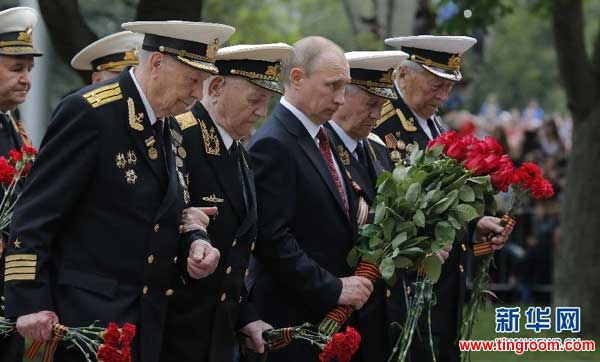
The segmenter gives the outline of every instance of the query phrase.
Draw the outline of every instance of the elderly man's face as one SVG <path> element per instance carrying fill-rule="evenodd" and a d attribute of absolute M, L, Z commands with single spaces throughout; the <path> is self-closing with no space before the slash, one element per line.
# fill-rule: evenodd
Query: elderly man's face
<path fill-rule="evenodd" d="M 344 119 L 340 125 L 349 136 L 356 140 L 365 139 L 375 126 L 377 121 L 380 118 L 382 105 L 385 103 L 385 99 L 367 92 L 358 88 L 346 92 L 346 103 L 338 111 L 343 114 Z"/>
<path fill-rule="evenodd" d="M 202 99 L 202 83 L 209 75 L 208 73 L 191 67 L 180 62 L 166 55 L 154 53 L 162 57 L 160 64 L 153 69 L 153 77 L 155 80 L 149 93 L 152 98 L 150 101 L 153 107 L 157 117 L 162 117 L 180 114 L 190 110 L 197 100 Z"/>
<path fill-rule="evenodd" d="M 432 116 L 438 108 L 446 102 L 453 87 L 454 82 L 436 76 L 428 71 L 412 72 L 405 68 L 400 68 L 400 88 L 402 92 L 403 98 L 407 105 L 420 116 L 424 118 L 428 118 Z"/>
<path fill-rule="evenodd" d="M 216 110 L 219 116 L 219 123 L 234 139 L 238 140 L 250 135 L 253 128 L 259 119 L 266 116 L 268 103 L 275 93 L 260 87 L 240 77 L 232 76 L 228 76 L 224 78 L 224 82 L 217 98 Z"/>
<path fill-rule="evenodd" d="M 302 111 L 314 122 L 322 124 L 329 120 L 339 107 L 344 104 L 345 100 L 344 95 L 345 87 L 350 81 L 350 73 L 348 63 L 343 55 L 332 51 L 322 55 L 317 61 L 311 73 L 307 74 L 305 71 L 301 70 L 301 79 L 297 82 L 298 90 L 298 94 L 302 103 Z"/>
<path fill-rule="evenodd" d="M 14 110 L 20 104 L 24 102 L 31 86 L 30 74 L 34 63 L 33 56 L 28 55 L 12 56 L 0 55 L 0 111 Z"/>

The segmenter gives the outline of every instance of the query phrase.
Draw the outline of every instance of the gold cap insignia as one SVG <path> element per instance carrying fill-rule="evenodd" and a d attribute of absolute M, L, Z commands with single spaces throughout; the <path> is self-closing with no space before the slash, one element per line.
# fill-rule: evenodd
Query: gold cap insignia
<path fill-rule="evenodd" d="M 461 64 L 461 60 L 460 56 L 456 55 L 453 55 L 448 61 L 448 67 L 454 70 L 458 70 L 460 68 Z"/>
<path fill-rule="evenodd" d="M 24 31 L 19 33 L 17 40 L 20 41 L 28 43 L 32 43 L 32 32 L 33 32 L 32 28 L 28 28 Z"/>
<path fill-rule="evenodd" d="M 392 74 L 393 70 L 391 68 L 390 70 L 382 74 L 381 79 L 380 77 L 379 82 L 383 83 L 387 83 L 391 84 L 392 82 Z"/>
<path fill-rule="evenodd" d="M 265 75 L 275 77 L 273 78 L 278 78 L 280 73 L 280 66 L 281 65 L 277 64 L 272 66 L 267 66 L 267 70 L 265 71 Z"/>
<path fill-rule="evenodd" d="M 127 51 L 124 54 L 123 60 L 128 60 L 137 61 L 138 59 L 136 49 L 131 49 L 133 50 Z"/>
<path fill-rule="evenodd" d="M 219 47 L 219 39 L 215 38 L 211 43 L 207 44 L 206 55 L 207 58 L 214 61 L 216 57 Z"/>

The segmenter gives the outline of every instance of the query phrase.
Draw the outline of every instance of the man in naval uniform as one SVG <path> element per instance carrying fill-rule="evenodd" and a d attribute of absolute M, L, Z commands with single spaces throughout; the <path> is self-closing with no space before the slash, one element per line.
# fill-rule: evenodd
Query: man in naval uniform
<path fill-rule="evenodd" d="M 115 78 L 121 71 L 127 67 L 138 65 L 138 60 L 137 51 L 141 47 L 143 39 L 143 34 L 127 31 L 123 31 L 109 35 L 97 40 L 81 50 L 71 59 L 71 65 L 75 70 L 91 72 L 91 80 L 92 84 L 98 83 L 110 79 Z"/>
<path fill-rule="evenodd" d="M 244 279 L 248 274 L 248 263 L 257 240 L 257 205 L 253 172 L 248 155 L 240 139 L 249 136 L 258 119 L 266 116 L 268 103 L 274 95 L 283 93 L 279 83 L 281 60 L 293 55 L 293 47 L 283 43 L 254 45 L 238 45 L 220 49 L 217 58 L 218 75 L 211 76 L 204 83 L 204 98 L 189 112 L 176 117 L 183 132 L 189 169 L 189 189 L 192 206 L 218 207 L 218 214 L 208 228 L 212 244 L 220 250 L 221 260 L 216 272 L 209 277 L 199 280 L 190 280 L 176 289 L 169 306 L 163 361 L 233 362 L 238 329 L 252 349 L 263 352 L 262 332 L 272 326 L 259 320 L 251 322 L 252 317 L 246 299 Z M 181 153 L 178 157 L 187 157 Z"/>
<path fill-rule="evenodd" d="M 441 120 L 436 114 L 438 109 L 447 99 L 455 83 L 462 79 L 460 68 L 462 54 L 476 43 L 476 39 L 463 36 L 441 36 L 422 35 L 386 39 L 386 44 L 408 53 L 409 58 L 402 62 L 395 74 L 395 91 L 398 99 L 388 101 L 383 107 L 380 120 L 374 131 L 385 143 L 394 162 L 399 162 L 405 155 L 406 146 L 416 141 L 420 149 L 425 149 L 428 142 L 446 130 Z M 441 276 L 434 287 L 437 303 L 432 309 L 431 318 L 431 326 L 435 353 L 439 361 L 459 361 L 458 339 L 466 287 L 464 267 L 471 241 L 456 241 L 448 258 L 442 268 Z M 499 225 L 500 219 L 486 216 L 473 222 L 474 228 L 473 241 L 483 241 L 491 233 L 496 235 L 491 240 L 496 249 L 501 248 L 507 239 L 509 234 Z M 414 338 L 411 353 L 413 361 L 432 361 L 432 353 L 429 347 L 429 327 L 425 316 L 420 320 L 419 331 L 420 337 Z M 410 294 L 410 287 L 405 291 L 398 285 L 390 293 L 391 305 L 394 301 L 404 306 L 405 292 Z M 399 314 L 393 318 L 401 324 L 405 318 L 403 307 L 393 308 Z"/>
<path fill-rule="evenodd" d="M 5 283 L 7 316 L 16 319 L 17 329 L 22 336 L 35 340 L 51 340 L 54 323 L 77 327 L 90 325 L 96 320 L 101 327 L 112 321 L 121 325 L 127 321 L 138 325 L 132 351 L 134 361 L 159 361 L 167 306 L 180 271 L 193 278 L 207 277 L 215 270 L 219 256 L 218 250 L 211 246 L 206 232 L 200 229 L 187 233 L 180 239 L 178 232 L 182 211 L 189 199 L 185 177 L 185 165 L 176 164 L 175 154 L 185 147 L 179 127 L 171 116 L 187 111 L 202 95 L 201 81 L 217 70 L 214 63 L 219 44 L 229 38 L 235 29 L 226 25 L 173 21 L 124 23 L 125 29 L 145 34 L 138 66 L 124 71 L 115 79 L 87 87 L 65 98 L 54 112 L 38 156 L 15 212 L 7 256 Z M 67 349 L 61 342 L 56 352 L 56 361 L 85 361 L 84 356 L 75 348 Z"/>
<path fill-rule="evenodd" d="M 23 103 L 31 87 L 31 73 L 34 63 L 34 57 L 41 56 L 43 52 L 33 47 L 32 31 L 38 17 L 34 9 L 26 7 L 15 7 L 0 12 L 0 156 L 10 159 L 9 150 L 19 150 L 24 146 L 32 146 L 25 132 L 22 123 L 18 120 L 16 114 L 17 106 Z M 22 352 L 22 339 L 17 335 L 13 335 L 0 340 L 0 354 L 8 361 L 20 360 L 19 356 Z M 0 230 L 0 295 L 3 295 L 4 275 L 4 251 L 8 237 L 9 230 Z M 3 189 L 0 187 L 0 201 L 4 195 Z M 0 316 L 4 314 L 0 309 Z"/>

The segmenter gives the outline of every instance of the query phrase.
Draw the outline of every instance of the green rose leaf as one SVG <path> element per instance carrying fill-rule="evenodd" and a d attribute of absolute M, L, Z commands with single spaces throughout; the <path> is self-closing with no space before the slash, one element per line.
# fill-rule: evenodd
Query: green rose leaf
<path fill-rule="evenodd" d="M 464 222 L 468 222 L 478 217 L 479 213 L 478 212 L 473 206 L 466 204 L 460 204 L 456 206 L 456 212 L 457 212 L 460 219 Z"/>
<path fill-rule="evenodd" d="M 416 226 L 419 227 L 423 228 L 425 225 L 425 216 L 423 212 L 419 209 L 417 209 L 413 217 L 413 221 Z"/>
<path fill-rule="evenodd" d="M 455 230 L 449 222 L 445 221 L 441 221 L 436 224 L 434 232 L 436 240 L 437 240 L 445 244 L 450 244 L 454 241 L 455 235 Z"/>
<path fill-rule="evenodd" d="M 420 184 L 415 182 L 410 185 L 405 195 L 405 199 L 409 202 L 411 203 L 415 203 L 416 202 L 421 190 L 421 186 Z"/>
<path fill-rule="evenodd" d="M 347 260 L 346 260 L 348 265 L 353 268 L 357 265 L 360 259 L 360 253 L 357 247 L 353 247 L 350 251 L 347 256 Z"/>
<path fill-rule="evenodd" d="M 469 186 L 465 185 L 460 188 L 459 193 L 459 197 L 461 201 L 467 202 L 471 202 L 475 201 L 475 193 L 473 189 Z"/>
<path fill-rule="evenodd" d="M 395 270 L 395 266 L 394 261 L 391 257 L 388 257 L 384 258 L 379 266 L 380 271 L 383 279 L 388 280 L 392 278 L 394 274 Z"/>
<path fill-rule="evenodd" d="M 383 219 L 385 216 L 386 207 L 385 203 L 381 203 L 379 204 L 378 204 L 375 210 L 375 214 L 374 221 L 375 224 L 379 224 Z"/>
<path fill-rule="evenodd" d="M 397 249 L 400 245 L 406 241 L 407 241 L 408 237 L 406 232 L 403 232 L 395 236 L 391 243 L 392 244 L 392 248 Z"/>
<path fill-rule="evenodd" d="M 394 258 L 394 263 L 396 268 L 401 269 L 407 269 L 413 266 L 413 262 L 410 258 L 403 256 L 398 256 Z"/>
<path fill-rule="evenodd" d="M 432 255 L 425 257 L 422 263 L 425 272 L 428 278 L 432 280 L 434 283 L 437 282 L 440 276 L 442 267 L 442 263 L 436 255 Z"/>

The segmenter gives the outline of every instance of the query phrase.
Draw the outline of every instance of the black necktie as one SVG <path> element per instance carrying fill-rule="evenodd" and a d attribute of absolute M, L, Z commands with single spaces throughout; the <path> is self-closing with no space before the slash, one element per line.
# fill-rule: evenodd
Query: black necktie
<path fill-rule="evenodd" d="M 428 118 L 427 120 L 427 124 L 431 134 L 432 139 L 436 138 L 439 134 L 438 135 L 437 129 L 432 118 Z"/>
<path fill-rule="evenodd" d="M 248 198 L 245 179 L 244 174 L 242 170 L 242 152 L 240 148 L 244 146 L 238 143 L 240 142 L 234 141 L 231 146 L 229 150 L 230 157 L 234 163 L 239 182 L 242 187 L 244 205 L 247 211 L 248 208 Z"/>
<path fill-rule="evenodd" d="M 365 169 L 369 170 L 369 166 L 367 158 L 368 157 L 364 148 L 364 144 L 362 142 L 358 142 L 356 149 L 357 157 L 358 155 L 358 160 Z"/>
<path fill-rule="evenodd" d="M 1 113 L 0 111 L 0 125 L 2 129 L 8 129 L 9 123 L 10 121 L 8 117 L 5 113 Z"/>

